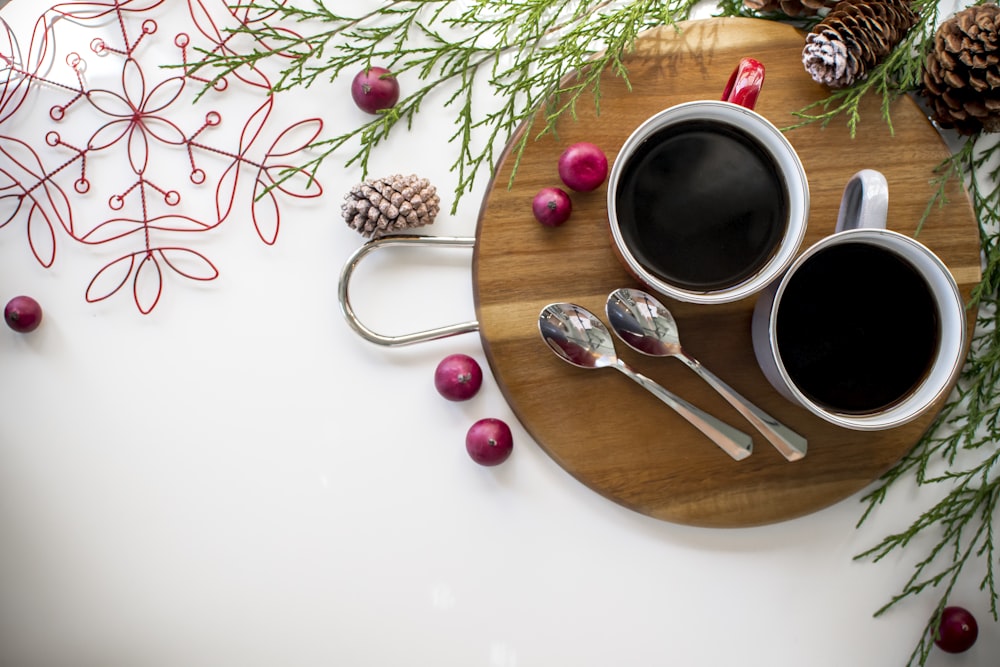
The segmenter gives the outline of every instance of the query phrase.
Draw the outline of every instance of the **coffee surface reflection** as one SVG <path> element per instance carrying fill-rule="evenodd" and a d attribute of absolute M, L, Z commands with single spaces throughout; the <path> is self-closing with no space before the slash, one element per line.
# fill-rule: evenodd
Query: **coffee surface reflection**
<path fill-rule="evenodd" d="M 940 326 L 937 306 L 926 281 L 909 262 L 891 251 L 870 243 L 855 242 L 832 245 L 809 257 L 788 281 L 778 308 L 775 328 L 781 359 L 790 377 L 807 397 L 831 410 L 857 414 L 883 410 L 908 395 L 924 379 L 938 351 Z"/>
<path fill-rule="evenodd" d="M 772 256 L 784 236 L 788 217 L 788 195 L 776 163 L 757 141 L 738 128 L 720 122 L 695 120 L 671 124 L 653 133 L 635 150 L 621 176 L 616 196 L 617 215 L 622 235 L 639 263 L 669 283 L 691 290 L 714 290 L 735 285 L 754 275 Z"/>

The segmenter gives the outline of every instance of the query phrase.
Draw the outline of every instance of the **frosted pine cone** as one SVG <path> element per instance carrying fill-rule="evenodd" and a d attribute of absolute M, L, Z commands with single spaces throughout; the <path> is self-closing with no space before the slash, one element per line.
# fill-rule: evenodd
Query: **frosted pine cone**
<path fill-rule="evenodd" d="M 366 237 L 378 238 L 388 233 L 431 224 L 438 213 L 440 201 L 435 188 L 428 180 L 414 175 L 404 176 L 397 174 L 386 178 L 372 179 L 354 186 L 345 196 L 342 206 L 342 214 L 348 225 Z"/>
<path fill-rule="evenodd" d="M 843 88 L 866 78 L 869 72 L 890 53 L 917 21 L 917 17 L 906 0 L 843 0 L 835 5 L 831 12 L 807 34 L 802 59 L 805 69 L 815 81 L 831 88 Z"/>
<path fill-rule="evenodd" d="M 923 76 L 924 94 L 928 101 L 934 118 L 942 127 L 955 129 L 961 134 L 969 135 L 980 131 L 993 132 L 1000 131 L 1000 7 L 992 3 L 969 6 L 941 24 L 934 37 L 933 49 L 928 55 Z"/>

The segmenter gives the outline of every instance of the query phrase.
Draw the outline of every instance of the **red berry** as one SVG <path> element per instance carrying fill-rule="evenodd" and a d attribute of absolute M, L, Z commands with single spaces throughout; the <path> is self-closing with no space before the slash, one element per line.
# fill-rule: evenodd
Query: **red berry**
<path fill-rule="evenodd" d="M 535 196 L 532 202 L 532 209 L 534 216 L 541 224 L 551 227 L 559 226 L 569 218 L 572 210 L 572 203 L 568 194 L 559 187 L 547 187 L 540 190 Z"/>
<path fill-rule="evenodd" d="M 357 106 L 368 113 L 376 114 L 395 105 L 400 95 L 400 87 L 397 79 L 390 71 L 382 67 L 372 67 L 359 72 L 353 79 L 351 89 L 352 97 Z"/>
<path fill-rule="evenodd" d="M 472 459 L 483 466 L 493 466 L 501 464 L 510 456 L 513 445 L 512 433 L 508 425 L 500 419 L 492 418 L 484 418 L 474 423 L 467 432 L 466 441 L 466 449 Z"/>
<path fill-rule="evenodd" d="M 38 302 L 29 296 L 16 296 L 8 302 L 4 310 L 4 318 L 9 327 L 15 331 L 25 333 L 33 331 L 40 325 L 42 318 L 42 309 Z"/>
<path fill-rule="evenodd" d="M 949 606 L 943 610 L 942 616 L 935 643 L 942 650 L 949 653 L 961 653 L 972 647 L 978 637 L 978 625 L 973 615 L 967 610 L 961 607 Z"/>
<path fill-rule="evenodd" d="M 482 370 L 476 359 L 464 354 L 452 354 L 441 360 L 436 369 L 434 378 L 435 388 L 444 398 L 454 401 L 462 401 L 470 399 L 479 391 L 483 378 Z"/>
<path fill-rule="evenodd" d="M 578 142 L 566 148 L 559 158 L 558 165 L 559 176 L 570 189 L 580 192 L 587 192 L 597 189 L 605 180 L 608 174 L 608 160 L 603 151 L 593 143 L 585 142 Z"/>

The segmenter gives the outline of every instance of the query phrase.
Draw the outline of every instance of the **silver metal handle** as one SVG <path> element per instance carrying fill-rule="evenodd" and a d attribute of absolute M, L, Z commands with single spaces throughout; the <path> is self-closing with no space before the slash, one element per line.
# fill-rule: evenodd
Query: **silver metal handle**
<path fill-rule="evenodd" d="M 390 235 L 368 241 L 350 256 L 342 269 L 338 289 L 338 297 L 342 311 L 348 323 L 354 331 L 370 342 L 389 347 L 401 346 L 434 340 L 478 330 L 479 324 L 475 320 L 408 334 L 391 336 L 377 333 L 363 324 L 356 315 L 350 303 L 349 284 L 354 271 L 360 261 L 370 253 L 380 248 L 392 246 L 440 246 L 462 248 L 473 248 L 476 239 L 468 237 L 443 237 L 412 235 Z"/>
<path fill-rule="evenodd" d="M 678 357 L 701 377 L 739 412 L 790 462 L 803 459 L 807 451 L 807 443 L 806 439 L 772 417 L 742 396 L 699 362 L 685 353 L 681 353 Z"/>
<path fill-rule="evenodd" d="M 636 371 L 619 359 L 614 367 L 652 393 L 713 441 L 736 461 L 742 460 L 752 454 L 752 440 L 750 436 L 718 419 L 682 399 L 651 379 Z"/>

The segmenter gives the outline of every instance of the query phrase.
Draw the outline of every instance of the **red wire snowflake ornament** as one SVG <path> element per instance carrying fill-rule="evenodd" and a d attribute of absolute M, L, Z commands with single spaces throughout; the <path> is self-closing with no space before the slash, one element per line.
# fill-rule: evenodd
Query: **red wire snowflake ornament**
<path fill-rule="evenodd" d="M 23 225 L 30 250 L 43 267 L 53 266 L 59 243 L 65 238 L 84 246 L 101 246 L 110 258 L 96 270 L 84 294 L 88 302 L 98 302 L 129 290 L 140 313 L 149 314 L 160 300 L 168 276 L 210 282 L 220 274 L 210 258 L 194 248 L 196 235 L 215 231 L 246 203 L 258 237 L 266 244 L 275 244 L 280 229 L 282 209 L 290 199 L 317 198 L 324 193 L 314 173 L 293 163 L 323 131 L 322 119 L 310 117 L 290 124 L 273 122 L 277 98 L 266 75 L 256 69 L 244 68 L 212 83 L 192 73 L 200 61 L 191 55 L 230 53 L 229 41 L 237 27 L 241 35 L 271 14 L 254 12 L 252 6 L 230 8 L 225 1 L 188 0 L 183 23 L 164 46 L 162 23 L 179 2 L 162 0 L 113 0 L 106 2 L 70 2 L 53 5 L 39 16 L 24 50 L 10 26 L 0 18 L 0 229 Z M 235 121 L 217 109 L 221 94 L 242 95 L 252 103 L 239 105 L 245 116 Z M 50 130 L 21 131 L 21 115 L 37 114 L 40 107 L 46 109 Z M 72 50 L 61 57 L 56 46 L 64 41 L 88 43 L 89 56 Z M 73 214 L 85 206 L 106 212 L 96 217 Z"/>

